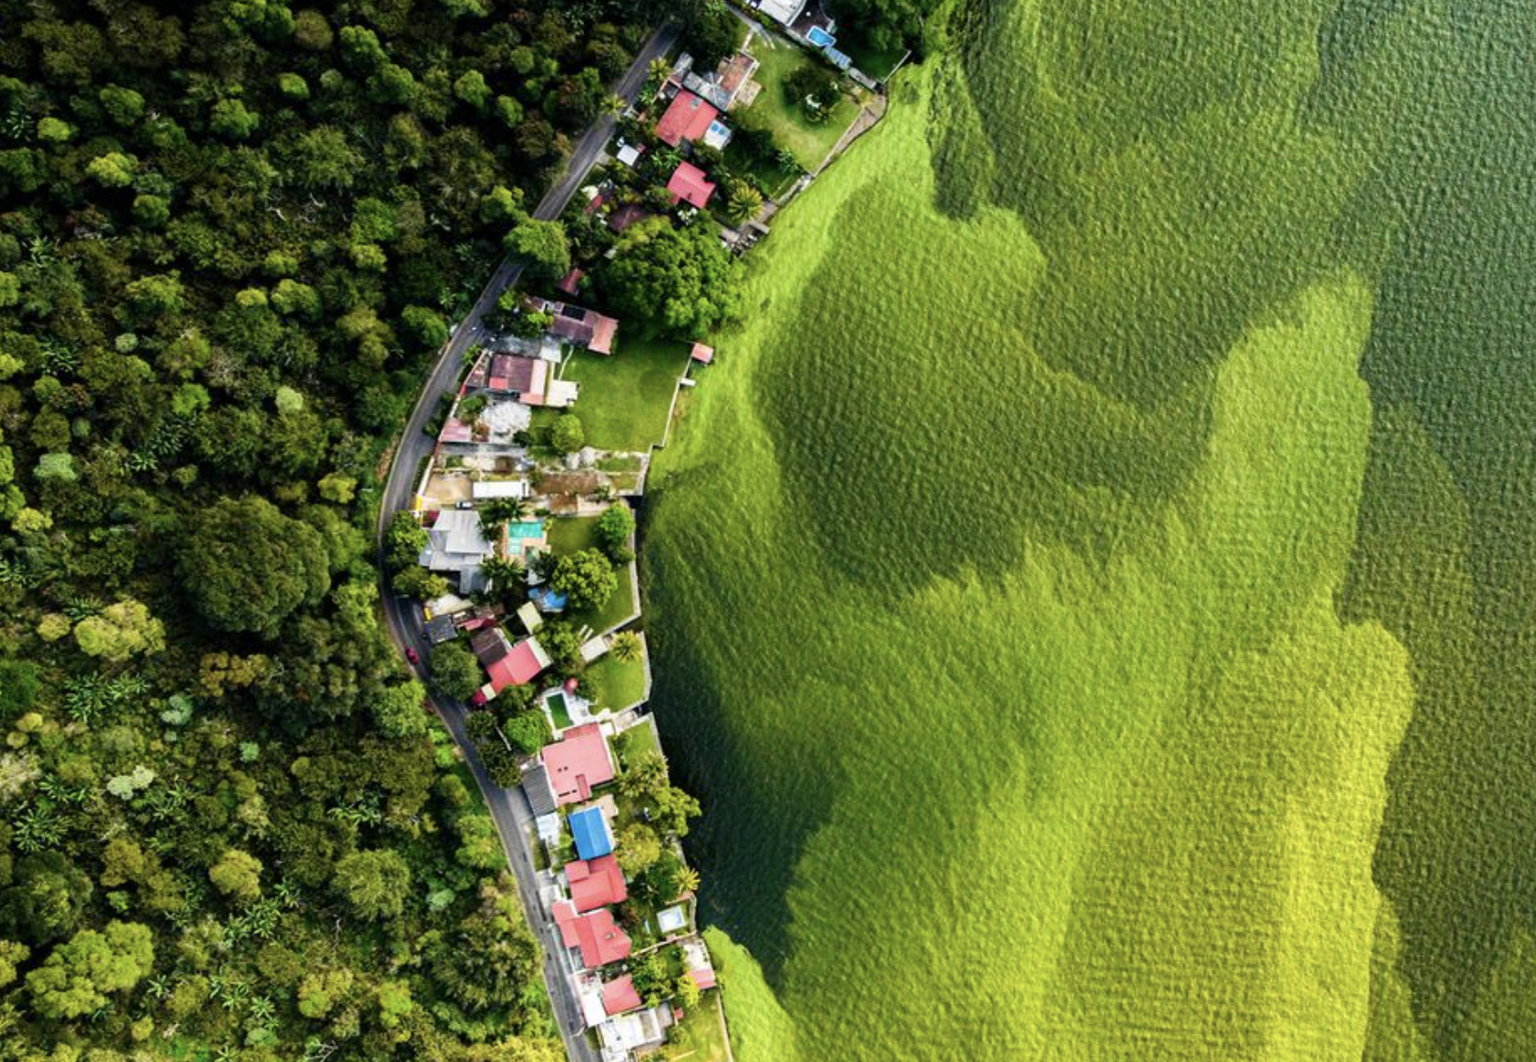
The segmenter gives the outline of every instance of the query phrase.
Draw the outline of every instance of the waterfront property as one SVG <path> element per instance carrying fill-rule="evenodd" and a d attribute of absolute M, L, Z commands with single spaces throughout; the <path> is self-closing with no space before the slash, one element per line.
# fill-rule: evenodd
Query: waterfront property
<path fill-rule="evenodd" d="M 615 769 L 608 745 L 599 725 L 594 723 L 569 730 L 555 743 L 545 747 L 540 754 L 555 793 L 557 804 L 562 806 L 591 799 L 593 789 L 615 779 Z"/>

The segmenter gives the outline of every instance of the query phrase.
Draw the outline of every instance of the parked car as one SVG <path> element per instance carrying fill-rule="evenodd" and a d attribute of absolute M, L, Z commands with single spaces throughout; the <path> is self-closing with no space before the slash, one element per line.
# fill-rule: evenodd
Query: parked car
<path fill-rule="evenodd" d="M 412 647 L 407 647 L 405 651 L 405 655 L 408 661 L 413 665 L 419 664 L 419 653 Z"/>
<path fill-rule="evenodd" d="M 461 500 L 456 503 L 456 508 L 462 510 L 474 509 L 474 503 L 470 500 Z"/>

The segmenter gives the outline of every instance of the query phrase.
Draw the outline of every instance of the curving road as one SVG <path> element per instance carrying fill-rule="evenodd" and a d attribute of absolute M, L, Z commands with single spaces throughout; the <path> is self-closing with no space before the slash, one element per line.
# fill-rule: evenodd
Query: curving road
<path fill-rule="evenodd" d="M 588 1041 L 572 985 L 570 960 L 559 940 L 558 929 L 545 916 L 537 895 L 531 848 L 534 818 L 521 789 L 504 789 L 490 780 L 463 728 L 468 706 L 432 692 L 433 703 L 467 760 L 498 831 L 507 860 L 515 876 L 529 926 L 544 945 L 544 973 L 556 1021 L 572 1062 L 598 1062 L 598 1053 Z M 383 573 L 383 532 L 391 515 L 410 506 L 421 462 L 436 443 L 422 431 L 444 395 L 454 388 L 465 353 L 484 335 L 483 317 L 493 309 L 500 293 L 519 279 L 523 264 L 509 259 L 503 260 L 464 320 L 458 324 L 430 372 L 403 431 L 382 494 L 376 531 L 379 571 Z M 563 175 L 537 205 L 531 216 L 542 221 L 558 219 L 615 133 L 616 117 L 604 114 L 577 142 Z M 386 584 L 382 596 L 387 632 L 402 651 L 413 648 L 425 660 L 428 649 L 420 607 L 409 599 L 392 594 Z M 653 32 L 613 91 L 628 105 L 634 102 L 647 78 L 650 62 L 667 54 L 679 38 L 680 28 L 668 22 Z"/>

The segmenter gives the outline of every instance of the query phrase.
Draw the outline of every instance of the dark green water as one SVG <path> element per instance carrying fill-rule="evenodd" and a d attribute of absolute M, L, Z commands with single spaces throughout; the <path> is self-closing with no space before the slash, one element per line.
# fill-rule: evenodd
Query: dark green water
<path fill-rule="evenodd" d="M 1399 969 L 1412 991 L 1414 1017 L 1442 1058 L 1498 1059 L 1518 1043 L 1523 1057 L 1536 1055 L 1536 1031 L 1525 1008 L 1536 983 L 1525 982 L 1523 992 L 1489 991 L 1490 983 L 1527 941 L 1536 907 L 1536 446 L 1536 6 L 1499 0 L 1457 5 L 1435 23 L 1430 61 L 1419 63 L 1393 125 L 1394 145 L 1366 207 L 1386 205 L 1402 220 L 1380 280 L 1373 332 L 1362 366 L 1377 411 L 1350 590 L 1340 607 L 1350 615 L 1378 617 L 1410 650 L 1417 693 L 1413 718 L 1389 777 L 1391 791 L 1375 866 L 1376 881 L 1397 909 L 1403 937 Z M 1368 52 L 1387 12 L 1407 5 L 1364 6 L 1339 32 L 1341 53 Z"/>
<path fill-rule="evenodd" d="M 1201 456 L 1214 371 L 1247 324 L 1342 265 L 1357 271 L 1376 292 L 1371 332 L 1361 367 L 1374 412 L 1349 581 L 1335 604 L 1343 620 L 1378 620 L 1409 650 L 1415 695 L 1411 720 L 1388 774 L 1389 796 L 1372 871 L 1401 933 L 1383 980 L 1407 986 L 1407 1013 L 1383 994 L 1374 1010 L 1368 1059 L 1536 1059 L 1536 430 L 1536 4 L 1505 0 L 1432 5 L 1409 0 L 967 4 L 955 42 L 964 59 L 935 99 L 936 208 L 955 220 L 998 206 L 1019 216 L 1053 265 L 1047 283 L 1025 295 L 1000 284 L 996 316 L 1026 335 L 1049 361 L 1141 414 L 1134 435 L 1096 422 L 1031 465 L 988 476 L 975 452 L 957 449 L 914 473 L 912 462 L 858 461 L 919 429 L 923 407 L 877 375 L 850 380 L 854 397 L 766 385 L 757 394 L 795 500 L 832 569 L 867 593 L 896 601 L 962 569 L 992 574 L 1020 561 L 1012 526 L 961 536 L 955 511 L 1003 506 L 1033 534 L 1094 548 L 1179 489 Z M 751 645 L 732 646 L 733 617 L 766 616 L 795 625 L 807 660 L 835 661 L 838 629 L 818 613 L 816 588 L 794 583 L 795 563 L 762 560 L 772 579 L 715 572 L 714 601 L 668 589 L 700 576 L 678 568 L 711 554 L 710 529 L 672 522 L 664 545 L 645 551 L 657 655 L 656 712 L 683 781 L 704 794 L 710 813 L 690 843 L 707 879 L 704 913 L 752 950 L 775 987 L 783 986 L 795 866 L 862 749 L 838 743 L 821 704 L 803 709 L 807 728 L 828 727 L 827 739 L 775 758 L 736 703 L 722 703 L 722 674 L 760 674 Z M 1010 390 L 1002 385 L 970 406 L 979 428 L 1037 448 L 1053 424 L 1009 424 Z M 801 306 L 808 327 L 835 319 L 850 292 L 829 282 L 860 265 L 846 250 Z M 668 480 L 658 504 L 729 481 L 720 469 L 691 468 Z M 818 371 L 817 352 L 784 344 L 768 361 L 786 379 Z M 869 416 L 829 443 L 823 431 L 850 407 Z M 1062 484 L 1096 498 L 1079 510 L 1044 496 Z M 839 223 L 867 228 L 882 205 L 872 196 Z M 845 710 L 877 713 L 887 691 L 872 680 L 868 699 Z M 777 545 L 742 550 L 748 568 Z M 1033 77 L 1038 48 L 1049 76 Z"/>

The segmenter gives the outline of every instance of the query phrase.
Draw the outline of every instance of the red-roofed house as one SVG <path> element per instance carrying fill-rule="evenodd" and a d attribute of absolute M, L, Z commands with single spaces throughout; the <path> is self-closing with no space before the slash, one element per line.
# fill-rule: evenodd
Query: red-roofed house
<path fill-rule="evenodd" d="M 616 774 L 607 743 L 598 724 L 590 723 L 566 731 L 560 740 L 544 748 L 540 754 L 560 806 L 589 799 L 594 787 L 610 782 Z"/>
<path fill-rule="evenodd" d="M 619 321 L 589 309 L 564 303 L 550 302 L 543 305 L 544 309 L 552 314 L 551 332 L 596 353 L 611 354 L 613 341 Z"/>
<path fill-rule="evenodd" d="M 569 884 L 572 901 L 577 912 L 584 913 L 612 904 L 623 903 L 627 898 L 627 886 L 622 872 L 614 855 L 610 854 L 588 861 L 580 859 L 567 864 L 564 868 Z"/>
<path fill-rule="evenodd" d="M 702 364 L 707 364 L 711 363 L 714 355 L 714 349 L 706 344 L 700 343 L 694 343 L 691 350 L 691 359 Z"/>
<path fill-rule="evenodd" d="M 548 363 L 540 359 L 502 354 L 492 356 L 488 385 L 491 390 L 525 396 L 542 396 L 546 390 L 549 367 Z"/>
<path fill-rule="evenodd" d="M 633 984 L 632 975 L 626 975 L 616 980 L 602 985 L 602 1000 L 605 1013 L 611 1016 L 641 1007 L 642 1002 Z"/>
<path fill-rule="evenodd" d="M 615 921 L 611 912 L 605 909 L 579 917 L 571 903 L 561 901 L 553 906 L 552 913 L 560 930 L 563 946 L 580 948 L 583 965 L 589 968 L 595 968 L 628 958 L 631 950 L 631 941 Z"/>
<path fill-rule="evenodd" d="M 704 208 L 715 190 L 715 184 L 709 181 L 705 173 L 695 165 L 682 161 L 666 185 L 674 204 L 684 201 L 697 208 Z"/>
<path fill-rule="evenodd" d="M 692 92 L 680 90 L 657 125 L 656 132 L 658 139 L 673 147 L 678 147 L 683 140 L 701 140 L 719 114 L 716 108 Z"/>
<path fill-rule="evenodd" d="M 509 686 L 529 683 L 551 664 L 551 660 L 538 642 L 530 637 L 519 642 L 504 655 L 485 666 L 495 694 Z"/>
<path fill-rule="evenodd" d="M 704 969 L 688 970 L 685 974 L 703 991 L 717 986 L 715 971 L 711 968 Z"/>
<path fill-rule="evenodd" d="M 585 272 L 579 268 L 574 268 L 556 284 L 557 289 L 570 295 L 575 296 L 578 292 L 578 285 Z"/>

